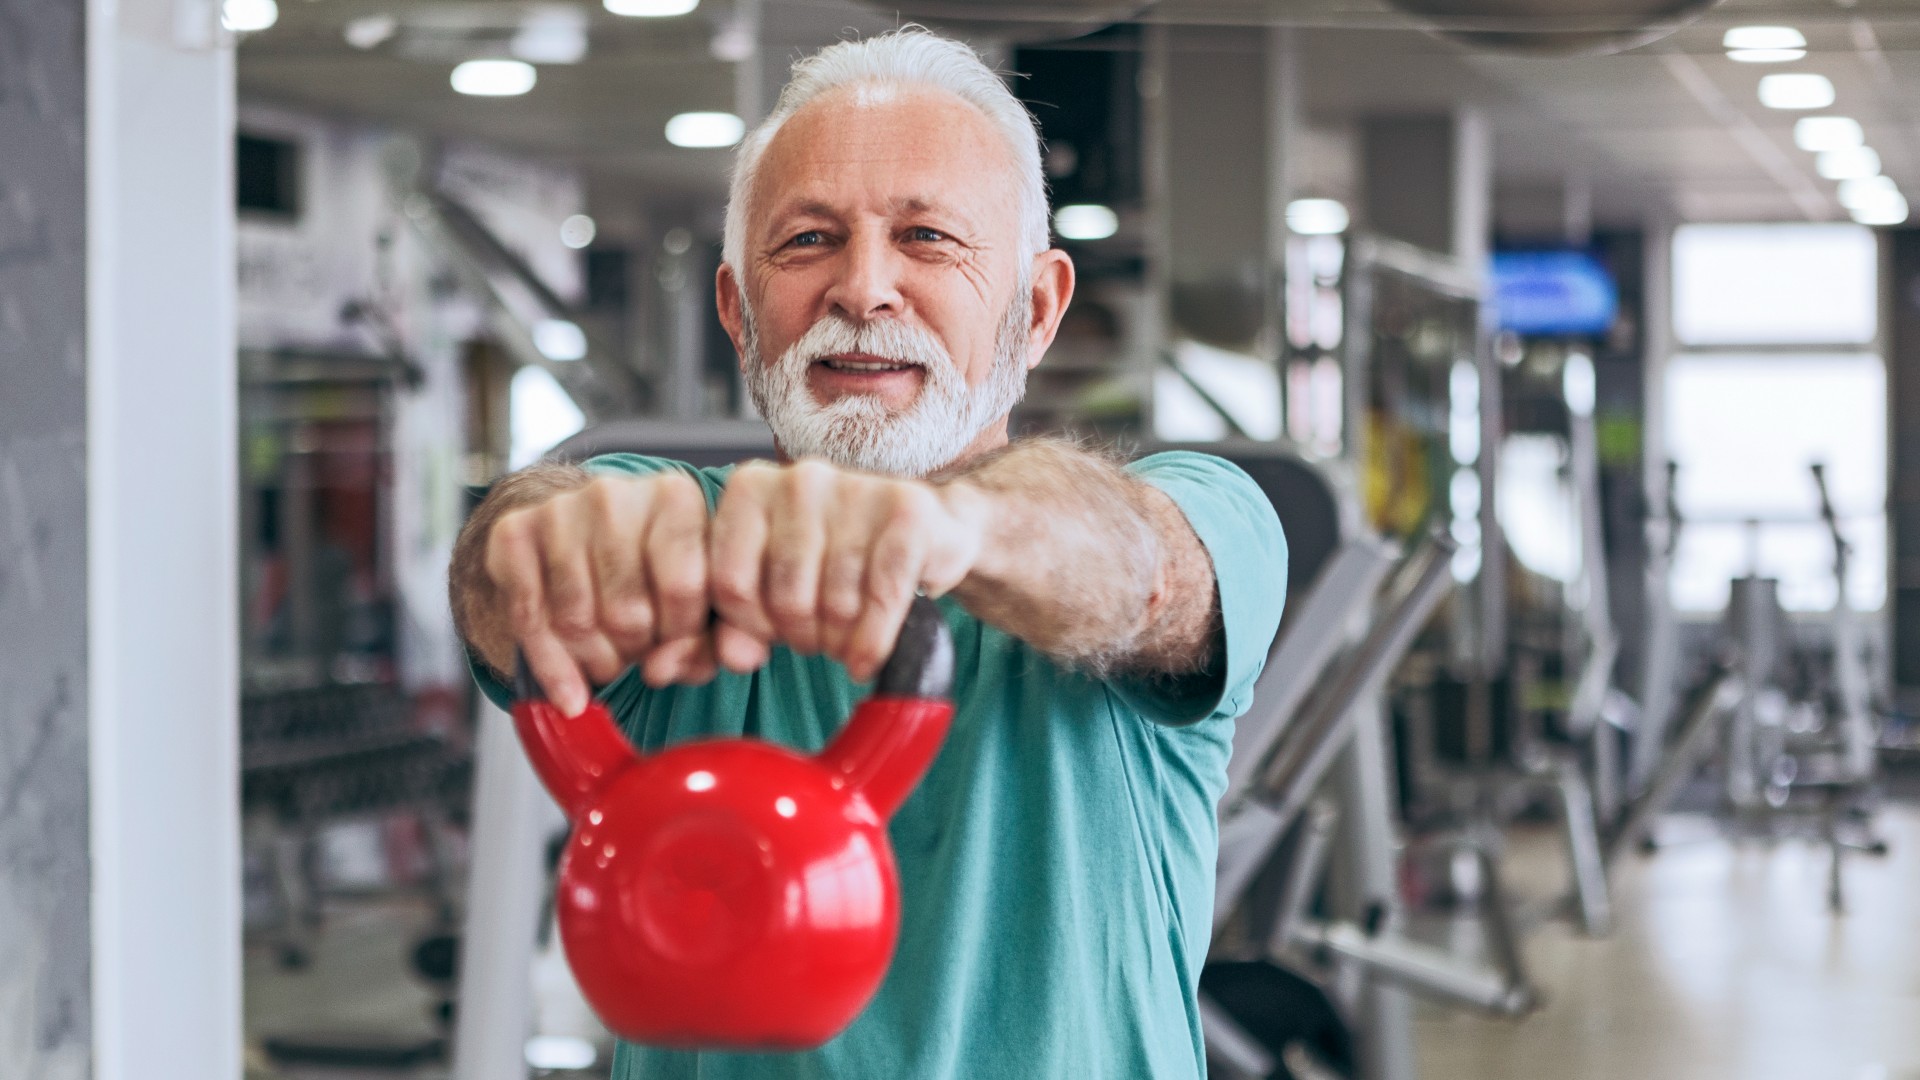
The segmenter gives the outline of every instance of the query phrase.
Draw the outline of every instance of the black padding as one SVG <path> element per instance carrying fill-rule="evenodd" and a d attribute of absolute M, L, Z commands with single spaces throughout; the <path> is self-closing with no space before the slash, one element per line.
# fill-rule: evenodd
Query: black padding
<path fill-rule="evenodd" d="M 1342 1076 L 1355 1076 L 1356 1061 L 1353 1034 L 1335 1003 L 1319 985 L 1294 971 L 1263 961 L 1209 963 L 1203 969 L 1199 987 L 1251 1037 L 1266 1047 L 1276 1061 L 1282 1061 L 1287 1044 L 1298 1042 Z M 1297 1080 L 1282 1063 L 1269 1080 Z"/>

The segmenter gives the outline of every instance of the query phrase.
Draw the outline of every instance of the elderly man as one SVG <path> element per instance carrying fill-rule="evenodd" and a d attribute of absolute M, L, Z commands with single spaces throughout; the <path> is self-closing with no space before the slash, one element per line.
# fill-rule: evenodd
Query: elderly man
<path fill-rule="evenodd" d="M 1074 288 L 1070 258 L 1050 246 L 1038 144 L 1031 116 L 966 46 L 912 30 L 833 46 L 798 64 L 773 113 L 738 149 L 717 299 L 754 399 L 773 430 L 781 461 L 710 470 L 628 455 L 532 468 L 501 480 L 461 535 L 451 577 L 453 607 L 483 687 L 498 701 L 517 645 L 554 702 L 571 715 L 597 690 L 643 749 L 701 736 L 748 734 L 811 750 L 825 743 L 884 659 L 917 590 L 939 597 L 957 645 L 956 713 L 947 746 L 890 826 L 903 888 L 900 943 L 883 988 L 845 1034 L 806 1054 L 720 1054 L 622 1046 L 616 1078 L 1184 1078 L 1205 1073 L 1195 987 L 1209 941 L 1216 826 L 1234 717 L 1243 711 L 1281 611 L 1287 550 L 1274 511 L 1243 473 L 1207 455 L 1161 454 L 1124 466 L 1059 441 L 1008 442 L 1008 413 L 1051 341 Z"/>

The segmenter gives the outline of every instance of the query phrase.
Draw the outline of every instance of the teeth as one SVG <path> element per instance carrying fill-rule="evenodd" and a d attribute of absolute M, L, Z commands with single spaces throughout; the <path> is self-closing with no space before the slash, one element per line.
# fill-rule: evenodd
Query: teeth
<path fill-rule="evenodd" d="M 880 372 L 904 370 L 913 365 L 902 363 L 870 362 L 859 362 L 843 360 L 826 360 L 825 365 L 832 369 L 837 370 L 855 372 Z"/>

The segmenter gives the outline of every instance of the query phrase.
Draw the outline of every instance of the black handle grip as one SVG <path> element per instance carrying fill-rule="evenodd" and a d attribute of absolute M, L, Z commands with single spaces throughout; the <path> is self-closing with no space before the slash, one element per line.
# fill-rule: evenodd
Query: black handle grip
<path fill-rule="evenodd" d="M 943 615 L 935 602 L 925 597 L 916 597 L 911 604 L 890 657 L 876 678 L 873 694 L 920 698 L 946 698 L 951 690 L 955 665 L 953 643 Z"/>
<path fill-rule="evenodd" d="M 892 652 L 876 679 L 873 695 L 925 698 L 946 698 L 951 690 L 954 668 L 954 652 L 950 632 L 936 602 L 924 597 L 916 597 L 911 603 Z M 522 650 L 516 647 L 514 676 L 512 690 L 516 701 L 545 700 L 545 695 L 533 675 Z"/>

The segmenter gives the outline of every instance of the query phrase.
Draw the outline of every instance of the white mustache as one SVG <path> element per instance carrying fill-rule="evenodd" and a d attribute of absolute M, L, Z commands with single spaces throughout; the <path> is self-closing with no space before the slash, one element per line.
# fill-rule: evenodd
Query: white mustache
<path fill-rule="evenodd" d="M 951 355 L 934 335 L 922 328 L 893 319 L 856 323 L 838 314 L 829 314 L 816 322 L 781 358 L 781 366 L 802 367 L 823 359 L 851 354 L 865 354 L 891 362 L 910 364 L 938 373 L 952 371 L 953 365 Z"/>

